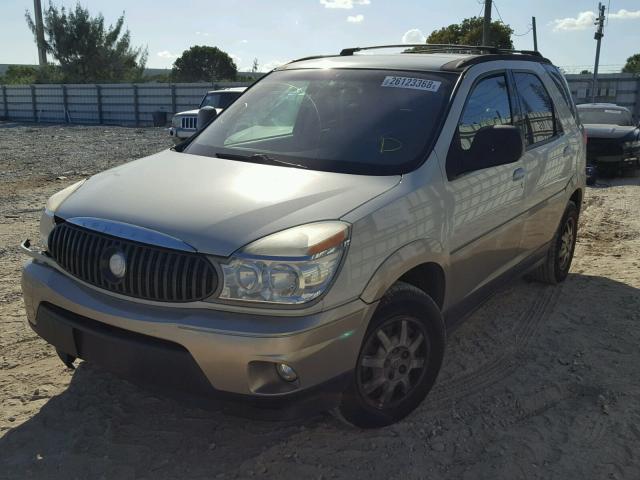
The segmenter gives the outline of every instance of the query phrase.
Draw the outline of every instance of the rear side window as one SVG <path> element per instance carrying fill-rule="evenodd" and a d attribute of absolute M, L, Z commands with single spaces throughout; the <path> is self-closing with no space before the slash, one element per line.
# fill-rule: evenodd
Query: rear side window
<path fill-rule="evenodd" d="M 471 147 L 476 134 L 480 129 L 497 125 L 507 125 L 512 124 L 512 112 L 506 78 L 504 74 L 500 74 L 482 79 L 474 86 L 468 97 L 451 144 L 447 159 L 447 172 L 450 179 L 457 173 L 483 168 L 481 164 L 474 165 L 479 159 L 472 158 Z"/>
<path fill-rule="evenodd" d="M 556 135 L 558 131 L 558 126 L 555 118 L 553 103 L 548 93 L 541 80 L 534 73 L 520 72 L 514 72 L 515 83 L 519 98 L 522 112 L 522 119 L 521 123 L 524 131 L 527 146 L 534 145 L 548 140 Z"/>

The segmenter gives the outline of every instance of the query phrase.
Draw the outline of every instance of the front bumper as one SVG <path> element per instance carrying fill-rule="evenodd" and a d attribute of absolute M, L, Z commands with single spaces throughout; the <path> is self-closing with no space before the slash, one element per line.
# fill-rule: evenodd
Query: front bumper
<path fill-rule="evenodd" d="M 306 398 L 312 393 L 332 393 L 331 398 L 314 404 L 318 410 L 329 408 L 338 402 L 344 383 L 355 366 L 362 338 L 375 307 L 359 300 L 318 314 L 298 317 L 272 317 L 264 309 L 258 314 L 225 312 L 208 308 L 154 304 L 117 298 L 101 290 L 84 285 L 52 265 L 48 257 L 30 252 L 31 258 L 24 266 L 22 278 L 23 293 L 29 323 L 36 332 L 63 352 L 95 363 L 122 376 L 155 384 L 164 384 L 174 391 L 247 399 L 253 404 L 274 408 L 280 405 L 287 407 L 296 399 Z M 274 365 L 279 362 L 285 362 L 294 368 L 299 378 L 294 382 L 286 382 L 277 375 Z"/>
<path fill-rule="evenodd" d="M 176 142 L 182 141 L 190 137 L 197 132 L 195 129 L 186 129 L 178 127 L 169 127 L 169 134 Z"/>

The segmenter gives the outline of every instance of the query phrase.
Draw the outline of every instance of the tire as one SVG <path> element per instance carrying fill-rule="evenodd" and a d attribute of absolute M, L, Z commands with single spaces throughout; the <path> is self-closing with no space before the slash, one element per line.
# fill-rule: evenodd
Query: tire
<path fill-rule="evenodd" d="M 376 428 L 394 423 L 408 415 L 423 401 L 435 382 L 442 364 L 445 347 L 445 329 L 440 309 L 428 295 L 414 286 L 398 281 L 385 294 L 372 318 L 362 343 L 352 381 L 344 393 L 337 414 L 343 420 L 360 428 Z"/>
<path fill-rule="evenodd" d="M 577 235 L 578 217 L 578 208 L 574 202 L 570 200 L 543 263 L 530 273 L 530 277 L 534 280 L 549 284 L 556 284 L 565 280 L 568 275 L 575 248 Z M 571 228 L 571 234 L 567 233 L 567 228 Z"/>

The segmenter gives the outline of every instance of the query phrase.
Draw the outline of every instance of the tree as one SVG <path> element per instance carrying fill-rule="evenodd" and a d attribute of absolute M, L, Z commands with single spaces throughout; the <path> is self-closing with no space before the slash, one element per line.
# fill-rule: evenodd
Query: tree
<path fill-rule="evenodd" d="M 580 74 L 592 74 L 592 72 L 586 69 L 582 70 L 581 69 Z"/>
<path fill-rule="evenodd" d="M 41 68 L 24 65 L 9 65 L 4 76 L 0 78 L 0 84 L 23 84 L 46 83 L 57 83 L 62 81 L 62 77 L 58 67 L 51 65 L 47 65 Z"/>
<path fill-rule="evenodd" d="M 259 68 L 258 58 L 254 58 L 252 66 L 251 72 L 254 73 L 258 72 Z"/>
<path fill-rule="evenodd" d="M 64 81 L 82 83 L 136 81 L 141 79 L 147 59 L 147 50 L 141 47 L 132 48 L 129 30 L 123 30 L 124 22 L 124 12 L 117 20 L 115 24 L 105 28 L 105 20 L 101 13 L 92 18 L 88 10 L 78 3 L 74 9 L 67 11 L 64 6 L 59 8 L 50 3 L 48 8 L 44 12 L 45 48 L 59 64 Z M 36 35 L 36 26 L 28 10 L 25 15 L 27 23 L 32 32 Z"/>
<path fill-rule="evenodd" d="M 204 46 L 196 46 L 184 51 L 180 57 L 175 60 L 172 70 L 172 75 L 175 81 L 191 82 L 221 80 L 231 80 L 235 79 L 237 72 L 237 66 L 229 55 L 216 47 Z"/>
<path fill-rule="evenodd" d="M 625 65 L 622 70 L 623 73 L 633 73 L 640 74 L 640 53 L 633 55 L 628 58 Z"/>
<path fill-rule="evenodd" d="M 426 43 L 431 44 L 482 45 L 483 18 L 477 17 L 465 18 L 460 24 L 453 24 L 434 31 L 427 38 Z M 513 49 L 513 43 L 511 37 L 513 30 L 510 26 L 500 21 L 495 21 L 490 23 L 490 45 L 508 49 Z"/>

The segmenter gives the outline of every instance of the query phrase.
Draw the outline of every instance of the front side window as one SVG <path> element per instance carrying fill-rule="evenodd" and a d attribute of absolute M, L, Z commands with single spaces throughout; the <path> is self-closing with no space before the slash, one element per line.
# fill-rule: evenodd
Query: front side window
<path fill-rule="evenodd" d="M 331 69 L 278 70 L 262 79 L 227 109 L 185 149 L 185 153 L 229 158 L 260 163 L 271 162 L 318 170 L 373 175 L 390 175 L 404 173 L 413 169 L 424 159 L 438 131 L 457 75 L 439 72 L 410 72 L 386 70 Z"/>
<path fill-rule="evenodd" d="M 516 89 L 519 96 L 522 112 L 522 127 L 524 131 L 526 145 L 528 146 L 543 142 L 555 136 L 558 131 L 558 126 L 555 118 L 553 103 L 546 89 L 539 78 L 534 73 L 520 72 L 515 72 L 514 74 Z"/>
<path fill-rule="evenodd" d="M 447 171 L 450 178 L 463 172 L 484 168 L 482 159 L 474 157 L 472 146 L 476 133 L 483 128 L 488 128 L 498 125 L 512 125 L 512 112 L 506 78 L 503 73 L 480 80 L 473 88 L 467 100 L 451 144 L 447 159 Z"/>

